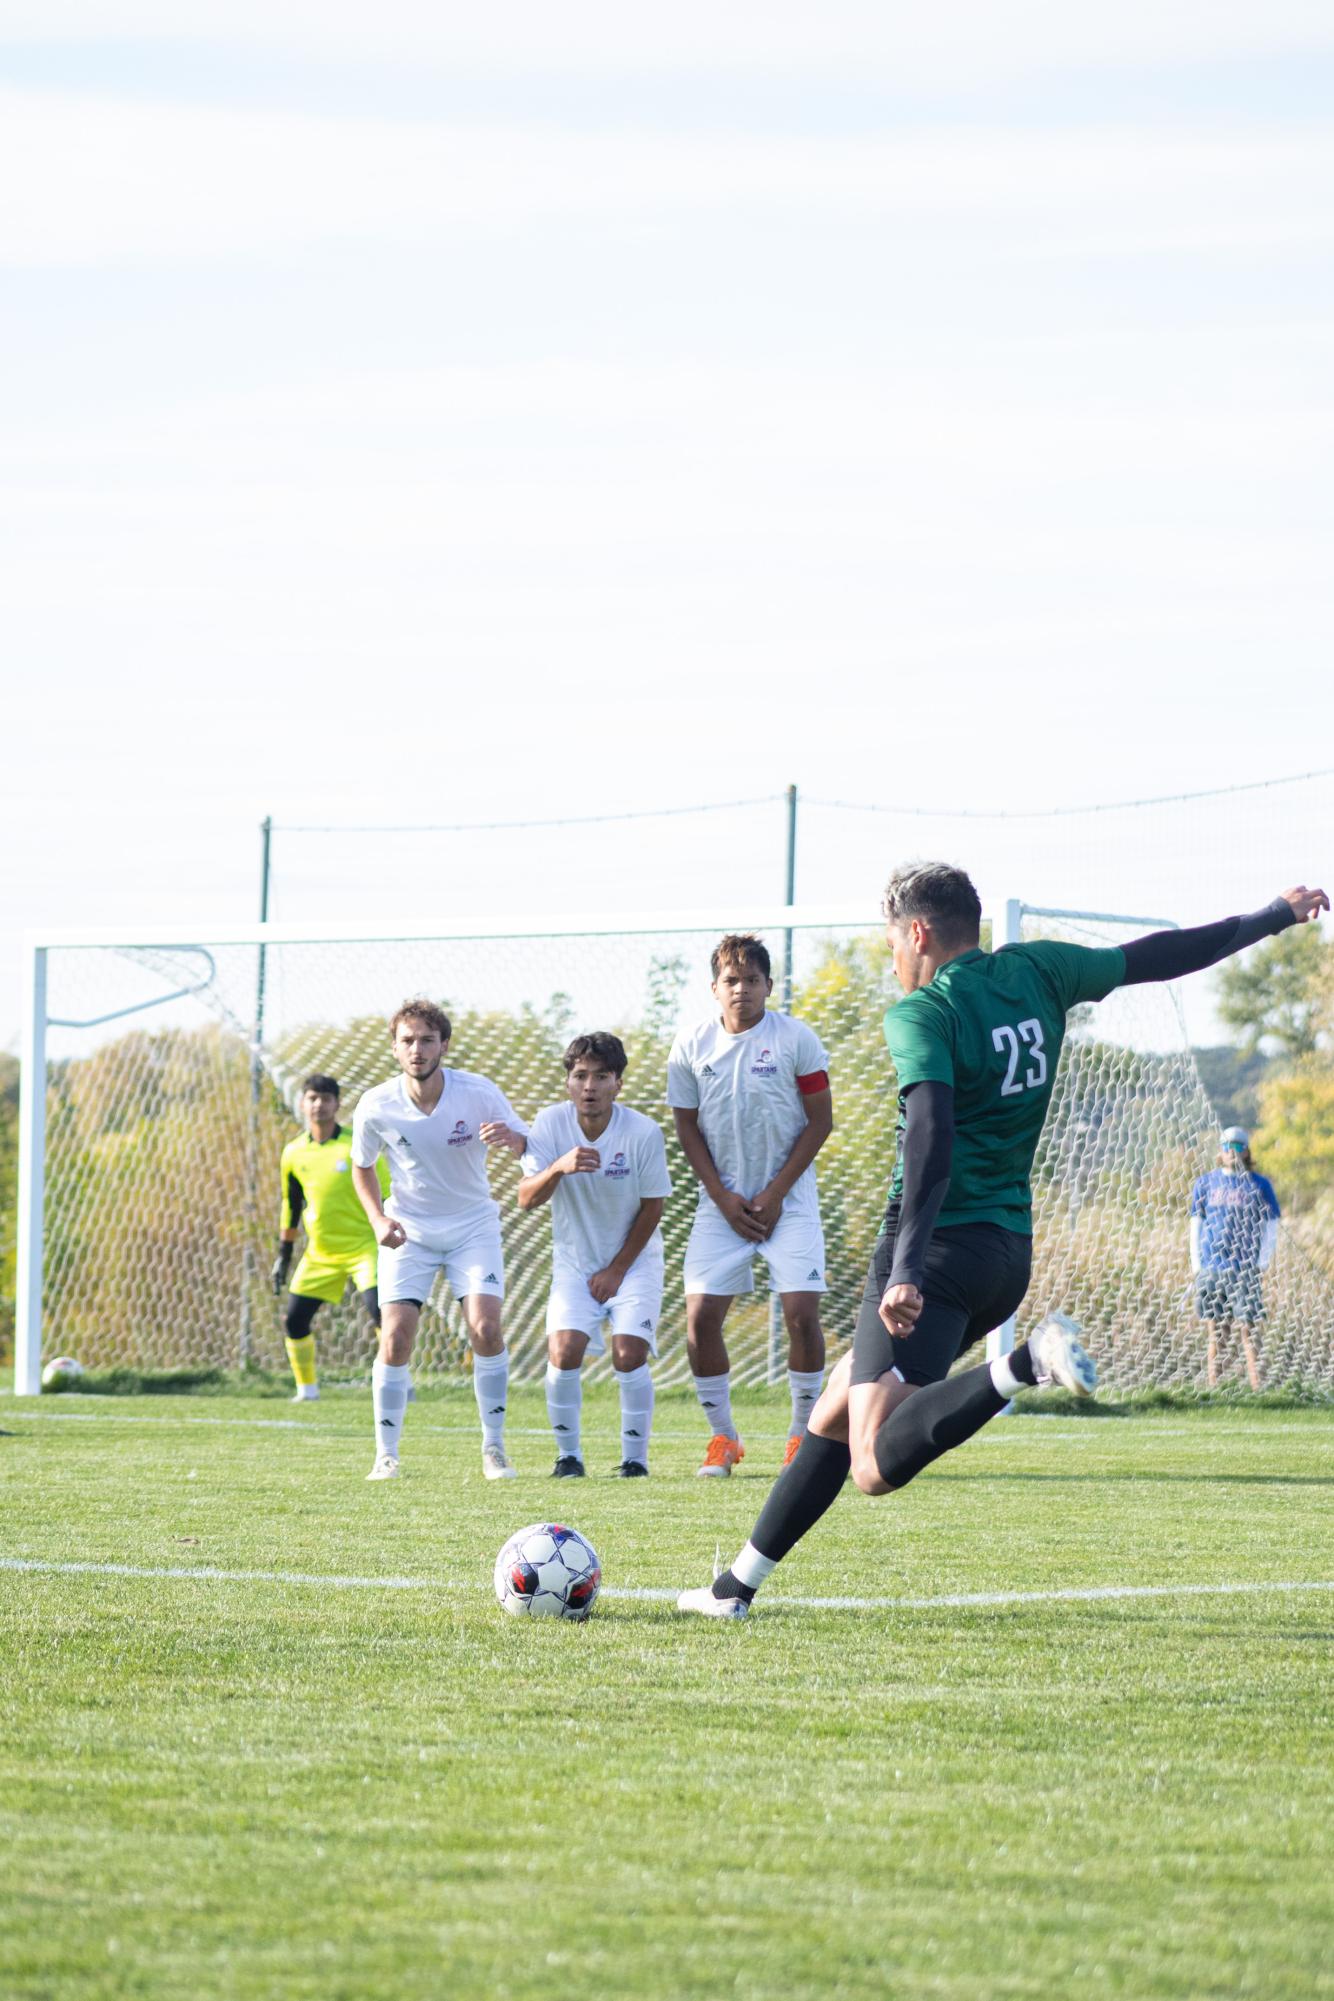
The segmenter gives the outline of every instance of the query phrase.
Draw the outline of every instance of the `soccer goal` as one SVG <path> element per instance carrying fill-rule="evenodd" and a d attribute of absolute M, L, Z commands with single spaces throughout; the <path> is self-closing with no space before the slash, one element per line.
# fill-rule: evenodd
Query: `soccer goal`
<path fill-rule="evenodd" d="M 271 926 L 225 933 L 50 937 L 31 944 L 22 1087 L 16 1390 L 37 1391 L 43 1355 L 70 1353 L 90 1367 L 283 1369 L 281 1305 L 268 1284 L 279 1212 L 279 1163 L 304 1075 L 321 1070 L 339 1078 L 347 1121 L 362 1090 L 393 1073 L 386 1019 L 404 997 L 424 994 L 445 1006 L 454 1024 L 449 1063 L 495 1078 L 524 1118 L 563 1096 L 562 1048 L 573 1033 L 598 1026 L 620 1034 L 630 1055 L 623 1100 L 663 1124 L 676 1190 L 663 1220 L 668 1259 L 659 1383 L 686 1380 L 681 1262 L 695 1195 L 665 1100 L 666 1056 L 675 1032 L 710 1012 L 709 953 L 724 930 L 758 930 L 774 955 L 774 1002 L 809 1019 L 829 1050 L 836 1128 L 817 1164 L 830 1285 L 825 1324 L 833 1345 L 849 1338 L 893 1163 L 895 1090 L 880 1023 L 898 993 L 880 928 L 860 909 L 783 907 L 617 918 L 541 918 L 417 937 Z M 1213 1164 L 1216 1129 L 1171 988 L 1134 988 L 1073 1018 L 1036 1170 L 1036 1269 L 1017 1333 L 1043 1311 L 1060 1307 L 1084 1324 L 1107 1392 L 1203 1382 L 1204 1344 L 1194 1315 L 1188 1251 L 1188 1202 L 1194 1178 Z M 1294 1242 L 1283 1242 L 1267 1286 L 1262 1346 L 1268 1378 L 1334 1392 L 1334 1299 Z M 517 1168 L 507 1155 L 489 1167 L 501 1207 L 508 1285 L 506 1328 L 516 1378 L 541 1375 L 550 1250 L 549 1210 L 521 1216 L 513 1199 Z M 1148 928 L 1149 920 L 1052 911 L 1011 901 L 996 908 L 996 941 L 1043 936 L 1107 945 Z M 779 1361 L 776 1316 L 762 1284 L 728 1319 L 735 1379 L 772 1379 Z M 442 1379 L 468 1367 L 468 1347 L 457 1303 L 439 1289 L 424 1311 L 416 1366 Z M 352 1301 L 322 1311 L 317 1327 L 323 1374 L 364 1375 L 372 1358 Z"/>

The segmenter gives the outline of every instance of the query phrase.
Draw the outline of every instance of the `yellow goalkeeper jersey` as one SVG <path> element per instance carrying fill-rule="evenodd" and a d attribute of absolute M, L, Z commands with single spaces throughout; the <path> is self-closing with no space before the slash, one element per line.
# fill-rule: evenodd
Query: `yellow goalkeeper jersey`
<path fill-rule="evenodd" d="M 374 1234 L 351 1179 L 352 1129 L 336 1125 L 330 1139 L 320 1144 L 306 1132 L 286 1145 L 281 1156 L 282 1207 L 281 1226 L 284 1230 L 303 1223 L 312 1255 L 319 1259 L 338 1260 L 351 1258 L 375 1246 Z M 383 1197 L 389 1193 L 389 1172 L 384 1159 L 376 1163 Z"/>

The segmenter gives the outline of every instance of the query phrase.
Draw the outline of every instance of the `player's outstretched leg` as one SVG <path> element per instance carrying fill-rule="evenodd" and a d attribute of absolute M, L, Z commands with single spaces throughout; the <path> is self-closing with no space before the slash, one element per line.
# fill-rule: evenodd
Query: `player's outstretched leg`
<path fill-rule="evenodd" d="M 316 1401 L 319 1395 L 315 1346 L 312 1323 L 321 1303 L 317 1298 L 289 1292 L 285 1318 L 285 1349 L 291 1366 L 296 1389 L 292 1402 Z"/>
<path fill-rule="evenodd" d="M 581 1442 L 582 1386 L 581 1366 L 587 1346 L 587 1336 L 574 1330 L 558 1330 L 549 1334 L 545 1392 L 548 1415 L 556 1445 L 557 1456 L 552 1471 L 553 1477 L 584 1477 L 585 1471 Z"/>
<path fill-rule="evenodd" d="M 1042 1322 L 1028 1342 L 987 1364 L 924 1387 L 896 1406 L 874 1436 L 874 1457 L 878 1479 L 859 1466 L 855 1478 L 864 1491 L 878 1493 L 900 1490 L 936 1459 L 966 1441 L 1005 1408 L 1011 1397 L 1021 1390 L 1055 1382 L 1080 1397 L 1092 1396 L 1097 1374 L 1073 1323 L 1060 1314 L 1051 1314 Z"/>
<path fill-rule="evenodd" d="M 655 1392 L 649 1361 L 651 1350 L 648 1342 L 635 1336 L 614 1335 L 612 1340 L 613 1360 L 620 1402 L 622 1460 L 615 1470 L 617 1478 L 646 1477 L 649 1470 L 649 1445 L 655 1401 Z"/>
<path fill-rule="evenodd" d="M 695 1391 L 710 1426 L 711 1434 L 704 1461 L 698 1470 L 700 1477 L 728 1477 L 745 1454 L 732 1415 L 730 1396 L 730 1365 L 722 1330 L 731 1295 L 689 1294 L 687 1298 L 687 1344 Z"/>
<path fill-rule="evenodd" d="M 760 1585 L 787 1553 L 825 1513 L 843 1488 L 850 1468 L 850 1452 L 846 1440 L 849 1357 L 845 1357 L 835 1370 L 812 1415 L 812 1423 L 824 1427 L 822 1431 L 807 1428 L 798 1452 L 777 1478 L 747 1543 L 730 1566 L 711 1585 L 682 1592 L 677 1599 L 678 1610 L 731 1621 L 745 1617 Z M 843 1437 L 824 1435 L 842 1429 Z"/>

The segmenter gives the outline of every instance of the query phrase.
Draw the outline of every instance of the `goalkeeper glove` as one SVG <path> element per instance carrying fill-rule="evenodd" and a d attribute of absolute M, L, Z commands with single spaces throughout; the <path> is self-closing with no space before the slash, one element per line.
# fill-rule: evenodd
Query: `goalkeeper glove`
<path fill-rule="evenodd" d="M 277 1256 L 271 1271 L 272 1288 L 275 1295 L 280 1295 L 286 1282 L 291 1265 L 294 1247 L 292 1243 L 284 1241 L 280 1243 Z"/>

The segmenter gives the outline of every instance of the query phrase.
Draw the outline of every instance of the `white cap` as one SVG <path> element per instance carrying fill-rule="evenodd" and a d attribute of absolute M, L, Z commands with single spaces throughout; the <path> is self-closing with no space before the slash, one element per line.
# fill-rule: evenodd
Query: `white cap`
<path fill-rule="evenodd" d="M 1249 1134 L 1239 1126 L 1232 1126 L 1223 1130 L 1220 1136 L 1220 1145 L 1240 1145 L 1244 1147 L 1249 1147 Z"/>

